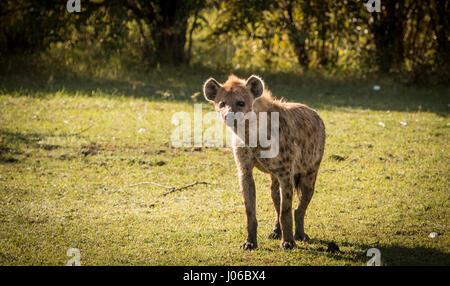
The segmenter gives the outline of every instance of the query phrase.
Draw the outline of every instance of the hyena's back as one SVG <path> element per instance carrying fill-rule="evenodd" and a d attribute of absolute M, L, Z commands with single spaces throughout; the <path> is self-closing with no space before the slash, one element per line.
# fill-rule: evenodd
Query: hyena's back
<path fill-rule="evenodd" d="M 323 156 L 325 141 L 325 127 L 323 122 L 316 111 L 303 104 L 297 103 L 284 102 L 275 100 L 271 100 L 271 104 L 266 106 L 269 112 L 279 112 L 280 143 L 280 147 L 279 151 L 281 156 L 287 151 L 294 160 L 294 174 L 300 173 L 301 174 L 311 173 L 317 171 Z"/>

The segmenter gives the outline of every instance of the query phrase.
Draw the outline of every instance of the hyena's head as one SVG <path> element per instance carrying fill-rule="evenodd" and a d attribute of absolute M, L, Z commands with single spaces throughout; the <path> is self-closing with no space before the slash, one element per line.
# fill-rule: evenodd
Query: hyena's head
<path fill-rule="evenodd" d="M 230 75 L 227 81 L 222 84 L 218 83 L 213 77 L 207 80 L 204 85 L 203 90 L 205 98 L 210 102 L 214 104 L 216 110 L 226 125 L 227 121 L 227 116 L 241 112 L 245 115 L 247 113 L 252 111 L 253 101 L 261 96 L 264 91 L 264 82 L 258 76 L 252 75 L 247 80 L 241 79 L 233 75 Z"/>

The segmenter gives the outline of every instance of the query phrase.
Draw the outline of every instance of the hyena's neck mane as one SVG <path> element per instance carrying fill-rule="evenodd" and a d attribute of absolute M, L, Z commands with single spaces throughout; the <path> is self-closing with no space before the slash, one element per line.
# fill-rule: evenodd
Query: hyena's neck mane
<path fill-rule="evenodd" d="M 283 99 L 279 100 L 273 98 L 271 93 L 267 88 L 260 97 L 256 99 L 253 103 L 253 108 L 252 108 L 255 113 L 264 112 L 268 112 L 275 111 L 281 108 L 282 108 L 285 102 Z"/>

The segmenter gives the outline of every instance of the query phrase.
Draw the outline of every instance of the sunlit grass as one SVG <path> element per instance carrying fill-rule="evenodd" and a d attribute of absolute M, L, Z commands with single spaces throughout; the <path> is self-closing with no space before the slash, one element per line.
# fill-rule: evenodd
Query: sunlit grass
<path fill-rule="evenodd" d="M 268 177 L 256 170 L 258 232 L 259 250 L 244 252 L 239 247 L 245 238 L 245 216 L 232 154 L 229 150 L 221 148 L 172 148 L 169 136 L 175 127 L 171 122 L 172 115 L 179 111 L 193 112 L 192 94 L 200 91 L 203 76 L 190 76 L 185 80 L 164 73 L 160 79 L 140 79 L 137 84 L 130 81 L 102 85 L 82 80 L 58 81 L 54 85 L 38 82 L 33 79 L 2 78 L 0 103 L 0 265 L 64 265 L 67 261 L 66 251 L 70 248 L 80 248 L 82 265 L 365 265 L 367 248 L 380 248 L 384 265 L 437 264 L 450 265 L 449 228 L 449 149 L 448 89 L 436 89 L 407 87 L 387 82 L 378 93 L 373 91 L 370 81 L 358 83 L 309 82 L 305 80 L 287 80 L 272 74 L 267 81 L 275 95 L 307 103 L 316 108 L 326 124 L 327 145 L 314 196 L 307 213 L 306 230 L 314 243 L 299 243 L 296 249 L 288 251 L 279 250 L 279 242 L 266 239 L 273 226 L 275 214 L 270 197 Z M 169 186 L 182 186 L 198 181 L 207 181 L 210 185 L 200 185 L 164 196 L 166 189 L 151 185 L 129 186 L 146 180 Z M 335 242 L 342 252 L 331 253 L 326 251 L 329 242 Z M 434 238 L 428 237 L 431 232 L 439 234 Z M 213 109 L 205 103 L 205 112 Z M 203 102 L 201 95 L 195 101 Z"/>

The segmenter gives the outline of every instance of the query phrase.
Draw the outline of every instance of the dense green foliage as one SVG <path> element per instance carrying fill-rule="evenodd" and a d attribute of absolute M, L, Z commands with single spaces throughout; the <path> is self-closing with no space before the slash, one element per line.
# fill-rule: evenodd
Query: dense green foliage
<path fill-rule="evenodd" d="M 259 0 L 239 1 L 201 0 L 139 1 L 135 0 L 117 1 L 90 0 L 81 1 L 82 13 L 70 13 L 66 11 L 65 1 L 51 1 L 9 0 L 0 2 L 0 17 L 3 28 L 0 32 L 0 52 L 8 58 L 25 53 L 39 53 L 45 59 L 81 72 L 91 69 L 97 71 L 101 67 L 113 74 L 118 70 L 131 67 L 144 70 L 160 65 L 200 64 L 220 68 L 290 71 L 313 68 L 335 73 L 346 71 L 365 72 L 409 72 L 413 82 L 436 79 L 446 84 L 449 76 L 448 25 L 449 4 L 444 0 L 420 1 L 406 0 L 381 0 L 381 12 L 369 12 L 364 1 L 347 1 Z"/>

